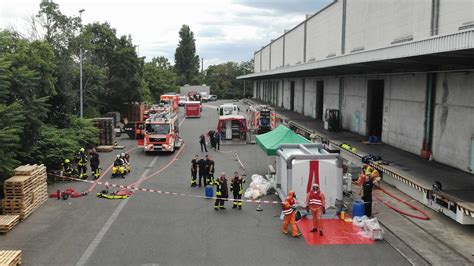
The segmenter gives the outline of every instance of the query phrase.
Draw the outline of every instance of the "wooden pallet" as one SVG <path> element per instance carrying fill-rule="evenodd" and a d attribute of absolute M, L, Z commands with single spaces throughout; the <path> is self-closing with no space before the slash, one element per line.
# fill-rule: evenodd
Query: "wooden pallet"
<path fill-rule="evenodd" d="M 108 146 L 104 145 L 100 145 L 102 146 L 97 146 L 96 149 L 97 152 L 112 152 L 114 150 L 114 146 L 110 145 L 111 146 L 107 145 Z"/>
<path fill-rule="evenodd" d="M 18 224 L 20 218 L 19 215 L 0 215 L 0 233 L 6 233 L 12 229 L 16 224 Z"/>
<path fill-rule="evenodd" d="M 0 250 L 0 264 L 1 266 L 5 265 L 12 266 L 21 265 L 21 257 L 22 251 L 20 250 Z"/>
<path fill-rule="evenodd" d="M 27 177 L 19 176 L 15 176 L 9 179 L 5 182 L 4 189 L 5 199 L 19 198 L 23 198 L 32 192 L 39 186 L 46 183 L 46 174 L 39 176 L 35 177 L 31 182 Z"/>
<path fill-rule="evenodd" d="M 45 167 L 42 165 L 27 165 L 18 167 L 15 171 L 16 175 L 6 180 L 4 184 L 4 192 L 5 198 L 1 201 L 4 208 L 4 213 L 10 215 L 19 215 L 20 220 L 25 219 L 43 203 L 47 200 L 48 196 L 47 187 L 47 176 Z"/>
<path fill-rule="evenodd" d="M 30 175 L 35 171 L 37 170 L 38 166 L 39 165 L 31 165 L 27 164 L 29 165 L 24 165 L 20 166 L 15 169 L 14 170 L 15 175 Z"/>
<path fill-rule="evenodd" d="M 47 200 L 48 196 L 46 183 L 39 187 L 32 193 L 32 197 L 27 201 L 16 200 L 3 200 L 4 210 L 5 214 L 16 215 L 20 215 L 20 220 L 24 220 L 32 213 L 42 204 Z"/>

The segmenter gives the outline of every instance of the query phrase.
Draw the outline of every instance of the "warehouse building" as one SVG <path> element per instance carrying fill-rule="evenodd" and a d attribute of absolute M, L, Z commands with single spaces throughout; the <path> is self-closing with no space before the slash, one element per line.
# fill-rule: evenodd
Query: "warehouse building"
<path fill-rule="evenodd" d="M 337 0 L 311 16 L 307 15 L 305 20 L 269 43 L 254 53 L 255 68 L 253 73 L 239 78 L 253 81 L 253 97 L 272 104 L 323 121 L 326 109 L 337 109 L 340 113 L 340 122 L 343 129 L 364 136 L 378 136 L 382 142 L 470 173 L 474 173 L 474 0 Z"/>

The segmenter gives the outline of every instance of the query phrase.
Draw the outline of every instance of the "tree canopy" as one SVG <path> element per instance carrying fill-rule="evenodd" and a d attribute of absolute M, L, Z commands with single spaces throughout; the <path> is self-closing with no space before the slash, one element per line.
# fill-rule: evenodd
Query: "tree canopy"
<path fill-rule="evenodd" d="M 187 25 L 183 25 L 180 30 L 179 33 L 180 40 L 176 49 L 175 54 L 175 68 L 178 80 L 178 84 L 182 85 L 189 84 L 199 84 L 200 81 L 197 78 L 199 71 L 199 57 L 196 53 L 196 49 L 194 35 L 189 26 Z"/>
<path fill-rule="evenodd" d="M 178 85 L 206 83 L 211 86 L 211 92 L 222 98 L 234 98 L 243 96 L 243 82 L 236 80 L 236 76 L 250 73 L 253 68 L 253 61 L 239 63 L 231 62 L 211 66 L 203 73 L 199 73 L 199 57 L 196 53 L 196 47 L 194 35 L 189 26 L 183 25 L 179 32 L 180 40 L 175 52 L 174 65 L 164 56 L 154 57 L 148 62 L 137 54 L 135 44 L 130 36 L 119 36 L 114 28 L 108 23 L 99 22 L 84 24 L 79 16 L 68 16 L 62 13 L 57 3 L 45 0 L 40 2 L 38 14 L 32 19 L 32 32 L 29 39 L 14 31 L 0 30 L 0 181 L 20 164 L 33 163 L 44 163 L 50 170 L 59 168 L 64 159 L 71 156 L 82 146 L 94 145 L 97 140 L 97 132 L 88 119 L 78 119 L 79 107 L 79 53 L 83 51 L 83 68 L 84 114 L 86 118 L 98 117 L 109 111 L 122 111 L 130 102 L 158 102 L 161 95 L 168 92 L 177 92 Z"/>

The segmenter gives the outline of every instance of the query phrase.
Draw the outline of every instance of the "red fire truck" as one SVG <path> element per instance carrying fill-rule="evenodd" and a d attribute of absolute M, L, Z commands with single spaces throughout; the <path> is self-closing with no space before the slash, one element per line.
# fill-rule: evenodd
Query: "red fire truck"
<path fill-rule="evenodd" d="M 201 116 L 201 103 L 198 101 L 187 101 L 185 104 L 185 117 L 187 118 L 191 117 L 198 118 Z"/>
<path fill-rule="evenodd" d="M 178 112 L 179 106 L 179 95 L 175 94 L 165 94 L 160 96 L 160 104 L 164 105 L 168 105 L 172 107 L 173 112 Z"/>
<path fill-rule="evenodd" d="M 247 110 L 247 117 L 248 125 L 249 129 L 258 134 L 266 133 L 272 130 L 276 127 L 276 114 L 273 108 L 269 106 L 265 105 L 251 105 Z"/>
<path fill-rule="evenodd" d="M 221 133 L 222 137 L 220 138 L 223 140 L 232 140 L 237 139 L 246 141 L 247 137 L 247 130 L 248 132 L 246 118 L 241 115 L 228 115 L 226 116 L 220 116 L 218 120 L 217 131 Z"/>
<path fill-rule="evenodd" d="M 166 151 L 173 152 L 177 149 L 181 147 L 183 141 L 179 136 L 179 127 L 178 116 L 176 112 L 162 111 L 154 114 L 150 114 L 150 117 L 145 121 L 144 128 L 144 134 L 143 143 L 144 151 L 148 153 L 155 151 Z"/>

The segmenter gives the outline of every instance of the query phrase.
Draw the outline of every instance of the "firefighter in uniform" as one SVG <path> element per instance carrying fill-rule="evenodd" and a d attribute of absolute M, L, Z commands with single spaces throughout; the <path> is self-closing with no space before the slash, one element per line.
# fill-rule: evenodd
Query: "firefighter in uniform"
<path fill-rule="evenodd" d="M 195 155 L 191 162 L 191 178 L 192 176 L 191 183 L 191 187 L 193 187 L 197 186 L 197 176 L 198 164 L 198 160 L 199 156 L 197 155 Z"/>
<path fill-rule="evenodd" d="M 72 177 L 74 171 L 69 159 L 65 159 L 64 163 L 63 164 L 63 175 L 67 177 Z"/>
<path fill-rule="evenodd" d="M 206 155 L 207 175 L 207 183 L 212 186 L 213 186 L 214 182 L 215 163 L 211 155 Z"/>
<path fill-rule="evenodd" d="M 78 162 L 77 166 L 79 178 L 82 179 L 87 179 L 87 157 L 85 153 L 85 149 L 83 148 L 81 148 L 78 154 Z"/>
<path fill-rule="evenodd" d="M 97 152 L 93 151 L 91 154 L 90 164 L 93 177 L 95 178 L 93 179 L 98 179 L 100 176 L 100 169 L 99 164 L 100 166 L 100 161 L 99 156 Z"/>
<path fill-rule="evenodd" d="M 293 237 L 297 237 L 301 236 L 301 233 L 299 233 L 296 223 L 296 196 L 293 190 L 288 193 L 288 196 L 283 204 L 282 209 L 282 211 L 284 215 L 284 221 L 282 229 L 283 234 L 288 234 L 288 225 L 291 224 L 292 235 Z"/>
<path fill-rule="evenodd" d="M 324 193 L 319 190 L 319 185 L 315 183 L 315 184 L 312 185 L 312 189 L 308 194 L 306 200 L 306 202 L 307 210 L 311 212 L 313 219 L 313 228 L 309 231 L 312 232 L 317 232 L 319 228 L 319 231 L 321 236 L 323 235 L 321 217 L 324 212 L 325 214 L 325 197 Z"/>
<path fill-rule="evenodd" d="M 237 208 L 238 207 L 240 211 L 242 208 L 243 203 L 241 199 L 242 199 L 243 191 L 243 183 L 245 183 L 245 179 L 240 176 L 238 172 L 234 172 L 234 177 L 231 181 L 230 191 L 231 190 L 232 191 L 234 200 L 233 203 L 233 209 Z"/>
<path fill-rule="evenodd" d="M 226 173 L 222 172 L 220 178 L 216 180 L 215 180 L 214 184 L 216 187 L 216 199 L 214 208 L 217 212 L 220 209 L 225 209 L 224 204 L 225 200 L 228 198 L 228 194 L 227 179 L 225 178 L 225 174 Z"/>

